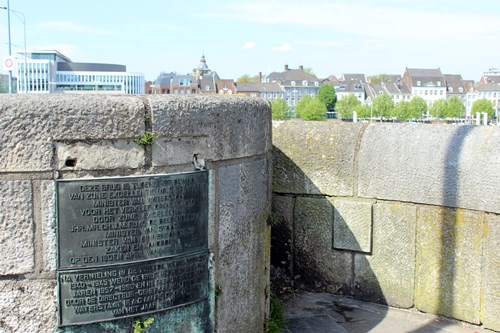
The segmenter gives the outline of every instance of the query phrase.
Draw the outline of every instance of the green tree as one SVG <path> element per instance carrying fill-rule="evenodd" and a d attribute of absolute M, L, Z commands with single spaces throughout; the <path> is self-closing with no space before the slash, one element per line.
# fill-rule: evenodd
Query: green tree
<path fill-rule="evenodd" d="M 247 74 L 244 74 L 238 78 L 237 81 L 239 83 L 259 83 L 259 75 L 251 76 Z"/>
<path fill-rule="evenodd" d="M 491 102 L 486 99 L 477 99 L 473 104 L 471 110 L 471 114 L 474 118 L 477 112 L 478 113 L 486 112 L 487 113 L 489 118 L 493 118 L 495 115 L 495 111 Z"/>
<path fill-rule="evenodd" d="M 393 114 L 396 118 L 401 119 L 409 119 L 408 116 L 410 112 L 409 113 L 410 106 L 410 102 L 402 100 L 403 101 L 398 102 L 394 107 Z"/>
<path fill-rule="evenodd" d="M 464 118 L 466 113 L 466 111 L 464 103 L 456 96 L 452 96 L 447 100 L 447 104 L 446 117 L 455 118 Z"/>
<path fill-rule="evenodd" d="M 290 118 L 289 109 L 287 103 L 282 99 L 274 99 L 276 100 L 272 100 L 271 104 L 272 110 L 272 119 L 275 120 L 283 120 L 288 119 Z"/>
<path fill-rule="evenodd" d="M 356 107 L 362 103 L 354 96 L 355 95 L 350 94 L 337 101 L 335 109 L 339 118 L 346 119 L 352 119 L 353 110 L 354 111 L 356 111 Z"/>
<path fill-rule="evenodd" d="M 315 74 L 312 68 L 310 67 L 304 67 L 303 70 L 305 73 L 315 76 Z"/>
<path fill-rule="evenodd" d="M 363 118 L 365 119 L 370 118 L 371 114 L 371 106 L 367 104 L 359 104 L 355 106 L 354 111 L 356 111 L 358 118 Z"/>
<path fill-rule="evenodd" d="M 423 118 L 427 113 L 427 104 L 425 100 L 421 97 L 419 96 L 415 96 L 410 100 L 409 105 L 408 113 L 405 117 L 405 119 L 414 119 Z"/>
<path fill-rule="evenodd" d="M 442 99 L 439 99 L 432 104 L 429 111 L 430 115 L 435 118 L 445 118 L 448 111 L 448 106 L 446 100 Z"/>
<path fill-rule="evenodd" d="M 383 84 L 390 82 L 390 79 L 388 75 L 386 74 L 378 74 L 380 75 L 375 75 L 370 77 L 369 80 L 371 84 Z"/>
<path fill-rule="evenodd" d="M 373 104 L 373 114 L 378 117 L 385 118 L 389 117 L 393 114 L 394 104 L 393 100 L 392 100 L 391 96 L 386 93 L 383 94 L 378 96 L 374 99 Z"/>
<path fill-rule="evenodd" d="M 302 97 L 295 107 L 296 115 L 301 118 L 305 120 L 318 120 L 325 119 L 327 110 L 325 104 L 317 98 L 307 95 Z"/>
<path fill-rule="evenodd" d="M 318 99 L 324 103 L 328 111 L 329 110 L 333 110 L 335 109 L 335 105 L 337 101 L 337 97 L 336 92 L 334 86 L 329 84 L 325 84 L 319 88 L 318 95 Z"/>

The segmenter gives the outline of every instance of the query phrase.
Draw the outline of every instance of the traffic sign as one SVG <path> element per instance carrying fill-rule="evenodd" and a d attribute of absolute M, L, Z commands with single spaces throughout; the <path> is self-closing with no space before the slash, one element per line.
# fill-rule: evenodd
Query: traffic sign
<path fill-rule="evenodd" d="M 13 56 L 4 56 L 3 61 L 3 66 L 4 70 L 6 70 L 10 71 L 14 70 L 15 60 Z"/>

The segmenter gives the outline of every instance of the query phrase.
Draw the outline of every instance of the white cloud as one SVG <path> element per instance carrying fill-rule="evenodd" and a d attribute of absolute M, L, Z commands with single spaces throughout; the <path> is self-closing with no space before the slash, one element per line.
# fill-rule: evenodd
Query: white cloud
<path fill-rule="evenodd" d="M 292 50 L 292 46 L 288 43 L 284 43 L 283 45 L 273 48 L 273 51 L 282 52 L 290 52 L 288 51 Z"/>
<path fill-rule="evenodd" d="M 252 41 L 248 41 L 244 43 L 243 48 L 246 49 L 251 49 L 255 48 L 257 44 L 255 43 L 257 42 Z"/>

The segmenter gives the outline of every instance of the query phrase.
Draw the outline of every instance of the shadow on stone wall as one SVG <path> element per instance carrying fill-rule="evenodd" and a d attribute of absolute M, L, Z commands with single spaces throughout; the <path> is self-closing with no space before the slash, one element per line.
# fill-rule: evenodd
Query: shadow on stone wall
<path fill-rule="evenodd" d="M 284 300 L 298 290 L 304 290 L 314 292 L 326 292 L 338 295 L 343 295 L 377 303 L 386 304 L 385 298 L 376 276 L 372 270 L 366 257 L 371 251 L 371 233 L 369 236 L 369 246 L 368 251 L 363 244 L 357 244 L 355 235 L 350 230 L 340 212 L 336 209 L 334 198 L 324 195 L 295 163 L 277 147 L 273 147 L 274 167 L 280 169 L 279 176 L 293 178 L 292 182 L 300 182 L 299 188 L 307 188 L 307 194 L 295 190 L 291 193 L 287 193 L 281 190 L 273 193 L 273 204 L 272 208 L 273 216 L 271 247 L 271 280 L 274 293 Z M 334 238 L 335 232 L 342 232 L 342 238 L 350 241 L 348 248 L 358 250 L 344 250 L 334 246 Z M 355 277 L 355 267 L 361 267 L 362 276 Z M 367 332 L 378 323 L 374 324 L 362 332 Z M 371 226 L 371 205 L 368 212 Z"/>
<path fill-rule="evenodd" d="M 466 176 L 459 173 L 460 160 L 465 141 L 468 135 L 474 130 L 474 126 L 460 126 L 455 131 L 446 148 L 446 154 L 443 167 L 442 207 L 421 209 L 419 224 L 417 231 L 418 244 L 417 257 L 416 305 L 419 310 L 465 321 L 480 325 L 480 317 L 479 304 L 471 304 L 479 301 L 480 297 L 481 279 L 480 275 L 481 241 L 474 241 L 473 238 L 482 236 L 482 225 L 474 225 L 474 213 L 455 208 L 460 206 L 458 198 L 460 189 L 459 185 L 460 177 Z M 436 332 L 440 330 L 431 324 L 427 324 L 409 333 Z M 474 265 L 476 260 L 477 270 L 471 269 Z M 469 277 L 479 274 L 476 280 Z"/>

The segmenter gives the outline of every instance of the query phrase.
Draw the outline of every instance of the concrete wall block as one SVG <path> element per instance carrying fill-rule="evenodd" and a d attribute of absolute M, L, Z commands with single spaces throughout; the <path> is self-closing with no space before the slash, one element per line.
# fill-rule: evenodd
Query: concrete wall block
<path fill-rule="evenodd" d="M 340 199 L 334 200 L 333 246 L 333 248 L 346 250 L 357 251 L 368 253 L 371 252 L 372 244 L 371 245 L 372 235 L 372 202 L 359 201 Z"/>
<path fill-rule="evenodd" d="M 483 214 L 478 212 L 426 206 L 427 207 L 419 207 L 417 223 L 416 285 L 415 302 L 418 309 L 425 312 L 439 314 L 473 323 L 480 324 L 481 267 L 483 224 Z"/>
<path fill-rule="evenodd" d="M 353 196 L 354 172 L 353 168 L 358 137 L 363 127 L 362 123 L 320 122 L 308 122 L 298 120 L 294 121 L 273 121 L 274 162 L 273 181 L 274 192 L 293 193 L 324 194 L 334 196 Z"/>
<path fill-rule="evenodd" d="M 325 288 L 329 291 L 334 292 L 344 288 L 350 288 L 352 263 L 351 254 L 347 252 L 333 250 L 332 246 L 333 242 L 332 236 L 333 222 L 333 206 L 332 202 L 324 198 L 312 198 L 298 197 L 296 200 L 294 216 L 295 224 L 295 242 L 294 246 L 295 260 L 295 275 L 300 277 L 300 281 L 307 287 Z"/>
<path fill-rule="evenodd" d="M 63 143 L 59 142 L 55 143 L 56 150 L 55 159 L 55 169 L 62 170 L 92 170 L 115 169 L 133 169 L 142 167 L 144 164 L 144 149 L 132 140 L 111 140 L 109 141 L 87 142 L 81 142 Z"/>
<path fill-rule="evenodd" d="M 269 238 L 264 236 L 267 229 L 267 217 L 270 210 L 270 181 L 267 164 L 267 159 L 244 164 L 228 166 L 220 168 L 218 177 L 220 222 L 219 227 L 219 255 L 216 264 L 216 272 L 215 285 L 221 288 L 222 294 L 217 299 L 217 307 L 216 318 L 219 323 L 219 332 L 246 332 L 253 333 L 261 332 L 266 308 L 266 290 L 268 286 L 269 266 L 268 258 Z"/>
<path fill-rule="evenodd" d="M 44 261 L 43 266 L 45 271 L 55 271 L 57 268 L 57 241 L 56 228 L 55 185 L 54 181 L 45 180 L 41 182 L 41 189 L 42 193 L 41 198 L 42 203 L 41 207 L 42 213 L 42 231 L 43 253 L 43 259 Z"/>
<path fill-rule="evenodd" d="M 0 327 L 0 332 L 11 333 L 24 332 L 28 333 L 43 332 L 54 332 L 54 327 L 57 322 L 56 313 L 56 282 L 45 280 L 26 280 L 18 281 L 0 280 L 0 312 L 1 316 Z"/>
<path fill-rule="evenodd" d="M 0 254 L 0 274 L 5 275 L 22 274 L 34 271 L 34 227 L 32 197 L 32 190 L 31 181 L 0 181 Z"/>
<path fill-rule="evenodd" d="M 485 239 L 483 251 L 483 260 L 482 265 L 483 269 L 482 304 L 482 316 L 481 321 L 486 328 L 496 331 L 500 331 L 500 251 L 500 215 L 488 214 L 485 220 Z"/>
<path fill-rule="evenodd" d="M 22 95 L 2 96 L 2 102 L 0 106 L 0 147 L 0 170 L 7 171 L 43 171 L 52 169 L 53 151 L 52 141 L 77 140 L 90 140 L 130 138 L 136 138 L 144 132 L 144 103 L 140 98 L 133 96 L 72 95 L 56 94 L 54 95 Z"/>
<path fill-rule="evenodd" d="M 363 197 L 454 207 L 500 213 L 500 178 L 496 174 L 500 167 L 500 128 L 487 126 L 417 125 L 413 124 L 376 124 L 367 126 L 361 144 L 358 161 L 358 194 Z"/>
<path fill-rule="evenodd" d="M 266 153 L 271 150 L 271 115 L 270 104 L 261 99 L 218 96 L 148 96 L 153 115 L 153 132 L 160 136 L 158 142 L 175 143 L 181 142 L 182 149 L 186 149 L 186 153 L 182 155 L 181 161 L 192 160 L 193 153 L 199 153 L 201 158 L 216 160 L 244 157 Z M 169 147 L 165 149 L 156 143 L 153 147 L 154 166 L 159 166 L 169 162 L 175 148 Z"/>
<path fill-rule="evenodd" d="M 208 143 L 209 139 L 207 136 L 199 137 L 192 137 L 184 136 L 173 139 L 159 138 L 153 142 L 153 158 L 152 156 L 153 165 L 157 166 L 162 165 L 176 165 L 192 163 L 194 155 L 201 159 L 208 160 L 214 160 L 215 156 L 214 152 L 210 147 Z"/>
<path fill-rule="evenodd" d="M 362 299 L 403 308 L 411 308 L 414 304 L 415 260 L 416 227 L 417 213 L 416 206 L 408 204 L 378 202 L 373 207 L 373 244 L 372 255 L 355 254 L 355 296 Z"/>

